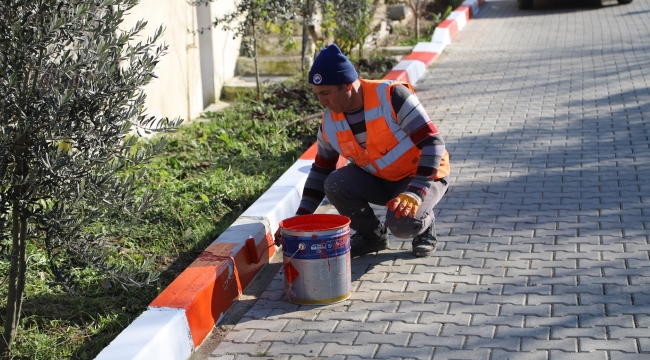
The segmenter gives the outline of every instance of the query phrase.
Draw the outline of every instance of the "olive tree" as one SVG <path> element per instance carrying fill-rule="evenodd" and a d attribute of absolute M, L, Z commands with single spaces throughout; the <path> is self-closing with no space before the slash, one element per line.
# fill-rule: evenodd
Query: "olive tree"
<path fill-rule="evenodd" d="M 368 36 L 373 32 L 372 25 L 373 15 L 378 5 L 378 0 L 318 0 L 319 6 L 323 15 L 323 20 L 321 26 L 322 31 L 325 37 L 332 36 L 335 42 L 340 48 L 343 53 L 350 56 L 353 48 L 358 47 L 358 54 L 360 58 L 363 57 L 363 47 Z"/>
<path fill-rule="evenodd" d="M 151 37 L 141 38 L 146 21 L 139 21 L 130 29 L 122 29 L 124 15 L 140 0 L 0 0 L 0 244 L 10 263 L 9 267 L 5 327 L 0 349 L 9 350 L 19 324 L 25 284 L 27 241 L 47 251 L 50 268 L 58 283 L 67 283 L 70 279 L 70 264 L 90 266 L 110 271 L 118 271 L 104 260 L 100 241 L 102 233 L 87 231 L 94 221 L 115 218 L 116 213 L 134 217 L 146 209 L 155 196 L 155 192 L 136 192 L 142 174 L 124 175 L 122 171 L 147 159 L 164 145 L 164 141 L 139 141 L 138 133 L 171 130 L 182 120 L 160 119 L 146 115 L 144 86 L 154 78 L 154 68 L 167 48 L 158 43 L 164 29 L 158 28 Z"/>

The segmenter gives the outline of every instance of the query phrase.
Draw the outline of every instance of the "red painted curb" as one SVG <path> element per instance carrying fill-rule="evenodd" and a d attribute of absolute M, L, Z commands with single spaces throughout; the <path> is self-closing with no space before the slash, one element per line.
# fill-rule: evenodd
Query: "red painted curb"
<path fill-rule="evenodd" d="M 151 307 L 170 308 L 177 308 L 185 310 L 193 342 L 195 347 L 201 344 L 214 325 L 220 318 L 240 296 L 242 289 L 233 259 L 228 256 L 220 255 L 229 252 L 237 244 L 221 243 L 213 243 L 158 296 L 150 305 Z"/>
<path fill-rule="evenodd" d="M 440 54 L 433 52 L 411 52 L 411 53 L 403 58 L 401 59 L 406 60 L 416 60 L 420 61 L 424 63 L 426 67 L 430 66 L 437 58 Z"/>
<path fill-rule="evenodd" d="M 254 239 L 248 237 L 246 244 L 234 257 L 237 272 L 242 289 L 245 289 L 252 281 L 262 267 L 268 263 L 275 253 L 275 249 L 273 235 L 268 232 L 260 244 L 255 246 Z M 257 252 L 257 256 L 251 253 L 251 248 L 249 240 L 253 239 L 253 247 Z"/>
<path fill-rule="evenodd" d="M 458 31 L 458 25 L 456 21 L 455 20 L 451 20 L 447 19 L 449 20 L 445 20 L 438 25 L 437 28 L 447 28 L 449 32 L 450 39 L 452 39 L 457 35 Z"/>
<path fill-rule="evenodd" d="M 245 247 L 235 243 L 214 242 L 151 303 L 150 307 L 185 309 L 193 342 L 195 347 L 199 345 L 212 330 L 221 317 L 240 296 L 242 291 L 250 284 L 259 271 L 275 253 L 275 249 L 272 236 L 268 233 L 258 246 L 254 242 L 246 241 Z M 236 254 L 232 254 L 233 249 L 240 247 Z"/>
<path fill-rule="evenodd" d="M 406 70 L 392 70 L 386 74 L 382 79 L 385 80 L 392 80 L 405 82 L 410 83 L 408 73 Z"/>
<path fill-rule="evenodd" d="M 299 158 L 299 160 L 314 160 L 316 156 L 317 152 L 317 143 L 314 143 L 311 147 L 306 150 Z"/>

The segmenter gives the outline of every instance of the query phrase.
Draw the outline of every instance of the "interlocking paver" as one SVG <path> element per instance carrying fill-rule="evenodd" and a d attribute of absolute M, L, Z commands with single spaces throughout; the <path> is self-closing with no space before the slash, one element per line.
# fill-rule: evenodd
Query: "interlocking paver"
<path fill-rule="evenodd" d="M 440 330 L 441 324 L 434 323 L 426 324 L 409 324 L 401 322 L 393 322 L 386 333 L 402 333 L 406 332 L 414 334 L 418 333 L 423 334 L 431 335 L 435 335 L 439 334 Z"/>
<path fill-rule="evenodd" d="M 361 332 L 358 336 L 354 342 L 355 345 L 376 344 L 390 344 L 396 346 L 405 346 L 408 341 L 411 335 L 407 333 L 391 334 L 381 334 L 365 332 Z"/>
<path fill-rule="evenodd" d="M 580 294 L 580 305 L 603 304 L 613 304 L 632 305 L 631 300 L 631 296 L 628 294 L 599 295 L 586 294 Z"/>
<path fill-rule="evenodd" d="M 390 344 L 381 344 L 376 354 L 375 358 L 378 359 L 398 359 L 396 358 L 405 359 L 429 359 L 434 350 L 434 348 L 430 346 L 414 347 L 408 347 L 394 346 Z"/>
<path fill-rule="evenodd" d="M 355 302 L 350 305 L 347 311 L 353 314 L 356 312 L 362 313 L 372 311 L 395 312 L 399 304 L 395 302 L 376 302 L 372 303 L 364 302 Z"/>
<path fill-rule="evenodd" d="M 536 0 L 536 11 L 518 11 L 515 0 L 490 0 L 481 9 L 417 85 L 417 95 L 443 135 L 452 158 L 451 188 L 436 209 L 439 250 L 430 258 L 412 258 L 408 239 L 391 238 L 391 250 L 352 260 L 353 296 L 336 306 L 308 307 L 289 303 L 282 295 L 281 276 L 212 354 L 212 358 L 236 359 L 254 357 L 265 352 L 278 357 L 296 359 L 324 357 L 349 360 L 375 358 L 452 359 L 650 359 L 650 172 L 648 142 L 650 131 L 650 50 L 647 46 L 650 3 L 640 0 L 620 6 L 612 2 L 601 8 L 591 9 Z M 307 348 L 289 348 L 296 336 L 304 332 Z"/>
<path fill-rule="evenodd" d="M 499 309 L 499 304 L 471 305 L 465 305 L 457 303 L 451 303 L 449 309 L 449 314 L 475 314 L 492 315 L 496 315 Z"/>
<path fill-rule="evenodd" d="M 531 286 L 507 285 L 504 286 L 503 294 L 537 294 L 544 295 L 551 294 L 552 289 L 552 285 L 536 284 L 531 284 Z"/>
<path fill-rule="evenodd" d="M 556 339 L 573 338 L 571 337 L 580 338 L 589 338 L 594 339 L 605 340 L 607 336 L 607 329 L 604 327 L 571 328 L 566 327 L 551 327 L 551 339 Z M 584 351 L 589 351 L 587 350 L 581 350 Z"/>
<path fill-rule="evenodd" d="M 477 305 L 488 304 L 503 304 L 524 305 L 526 298 L 525 294 L 506 295 L 486 294 L 483 293 L 478 295 L 476 302 Z"/>
<path fill-rule="evenodd" d="M 389 313 L 381 311 L 371 311 L 366 320 L 368 322 L 385 322 L 392 321 L 396 322 L 415 323 L 417 322 L 420 316 L 420 312 L 409 312 Z"/>
<path fill-rule="evenodd" d="M 531 353 L 525 353 L 510 351 L 500 349 L 496 349 L 492 351 L 491 358 L 493 360 L 548 360 L 548 355 L 546 351 L 539 351 Z"/>
<path fill-rule="evenodd" d="M 502 349 L 506 350 L 515 351 L 519 350 L 520 346 L 520 339 L 515 337 L 509 338 L 490 339 L 488 338 L 473 336 L 467 336 L 465 343 L 463 348 L 468 350 L 483 349 L 487 348 L 492 349 Z"/>
<path fill-rule="evenodd" d="M 256 331 L 254 330 L 242 330 L 240 331 L 230 331 L 226 336 L 224 339 L 226 341 L 236 343 L 241 343 L 246 342 L 246 340 Z"/>
<path fill-rule="evenodd" d="M 650 340 L 646 335 L 646 337 L 638 339 L 640 350 L 644 352 L 650 352 Z"/>
<path fill-rule="evenodd" d="M 521 351 L 530 351 L 545 350 L 562 349 L 568 351 L 577 351 L 577 339 L 568 338 L 557 340 L 543 340 L 527 338 L 522 338 L 521 343 Z"/>
<path fill-rule="evenodd" d="M 212 353 L 212 355 L 220 356 L 224 355 L 233 354 L 259 354 L 264 353 L 268 350 L 272 343 L 261 342 L 263 343 L 235 343 L 226 341 L 222 341 L 216 349 Z"/>
<path fill-rule="evenodd" d="M 378 345 L 373 344 L 363 345 L 341 345 L 333 343 L 326 343 L 319 355 L 327 357 L 337 355 L 356 355 L 364 357 L 371 357 L 373 353 L 377 350 Z"/>
<path fill-rule="evenodd" d="M 401 302 L 397 313 L 422 312 L 428 312 L 436 314 L 444 314 L 448 311 L 449 303 L 421 303 L 405 302 Z"/>
<path fill-rule="evenodd" d="M 621 339 L 611 339 L 607 341 L 598 340 L 589 338 L 579 338 L 581 352 L 582 351 L 607 350 L 616 350 L 624 352 L 633 353 L 637 353 L 637 347 L 635 339 L 631 338 Z"/>
<path fill-rule="evenodd" d="M 325 321 L 308 321 L 294 320 L 290 320 L 286 326 L 281 330 L 284 331 L 309 330 L 314 330 L 327 332 L 331 332 L 337 324 L 337 321 L 333 320 Z M 261 329 L 267 329 L 274 330 L 278 328 L 269 327 Z"/>
<path fill-rule="evenodd" d="M 507 326 L 497 326 L 495 338 L 499 339 L 520 338 L 533 339 L 548 340 L 550 337 L 550 327 L 533 327 L 526 328 Z"/>
<path fill-rule="evenodd" d="M 469 325 L 470 321 L 473 317 L 469 314 L 462 314 L 452 315 L 438 314 L 427 312 L 423 312 L 417 323 L 423 324 L 436 323 L 443 324 Z M 474 323 L 471 325 L 475 325 Z"/>
<path fill-rule="evenodd" d="M 609 351 L 609 359 L 612 360 L 645 360 L 649 358 L 650 357 L 650 353 L 637 354 L 633 354 L 619 351 Z"/>
<path fill-rule="evenodd" d="M 390 324 L 388 321 L 382 322 L 367 322 L 345 321 L 340 321 L 332 332 L 339 333 L 347 333 L 365 331 L 363 332 L 384 333 Z"/>
<path fill-rule="evenodd" d="M 315 322 L 328 322 L 332 320 L 350 320 L 363 321 L 368 316 L 369 312 L 365 310 L 351 310 L 349 311 L 324 311 L 319 314 Z"/>
<path fill-rule="evenodd" d="M 620 327 L 631 328 L 635 327 L 635 320 L 633 315 L 614 315 L 609 312 L 608 316 L 602 317 L 604 316 L 582 315 L 580 317 L 580 327 L 606 326 L 616 326 Z"/>
<path fill-rule="evenodd" d="M 612 316 L 621 315 L 634 315 L 636 314 L 643 315 L 648 313 L 648 305 L 642 305 L 638 306 L 634 305 L 607 304 L 608 315 Z"/>
<path fill-rule="evenodd" d="M 607 352 L 603 351 L 583 352 L 569 352 L 562 350 L 551 350 L 549 356 L 549 360 L 608 360 L 609 358 Z"/>
<path fill-rule="evenodd" d="M 484 348 L 480 349 L 468 350 L 461 350 L 449 349 L 442 347 L 437 347 L 434 353 L 434 359 L 447 359 L 454 360 L 458 359 L 487 360 L 489 359 L 489 355 L 490 349 Z"/>
<path fill-rule="evenodd" d="M 531 305 L 522 305 L 504 304 L 501 308 L 500 315 L 504 316 L 519 315 L 529 315 L 542 316 L 546 317 L 551 316 L 552 309 L 551 304 Z"/>

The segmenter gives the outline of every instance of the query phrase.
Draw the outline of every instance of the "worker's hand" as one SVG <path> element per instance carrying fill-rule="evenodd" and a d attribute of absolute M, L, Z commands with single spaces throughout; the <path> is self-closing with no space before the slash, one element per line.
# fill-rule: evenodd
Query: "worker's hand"
<path fill-rule="evenodd" d="M 282 239 L 281 228 L 279 227 L 275 233 L 274 236 L 274 244 L 277 246 L 281 246 L 282 244 Z"/>
<path fill-rule="evenodd" d="M 415 217 L 416 214 L 421 202 L 415 195 L 407 193 L 401 193 L 395 198 L 389 201 L 386 205 L 391 211 L 395 212 L 395 217 L 399 218 L 402 216 L 406 217 L 407 216 Z"/>

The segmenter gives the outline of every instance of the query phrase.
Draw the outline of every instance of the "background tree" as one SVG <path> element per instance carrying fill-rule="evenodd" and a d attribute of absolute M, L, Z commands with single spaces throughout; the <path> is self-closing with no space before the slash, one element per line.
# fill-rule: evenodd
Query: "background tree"
<path fill-rule="evenodd" d="M 372 32 L 372 18 L 378 2 L 377 0 L 318 0 L 323 17 L 321 27 L 324 38 L 333 37 L 333 41 L 337 44 L 343 53 L 349 56 L 354 48 L 358 46 L 358 56 L 363 58 L 363 48 L 367 38 Z M 325 44 L 317 44 L 317 46 L 321 46 Z"/>
<path fill-rule="evenodd" d="M 312 25 L 313 20 L 313 16 L 315 8 L 315 0 L 299 0 L 299 6 L 302 28 L 301 56 L 301 68 L 302 78 L 306 78 L 306 74 L 309 65 L 307 61 L 307 51 L 309 47 L 309 41 L 310 37 L 309 30 L 309 26 Z"/>
<path fill-rule="evenodd" d="M 426 14 L 426 10 L 427 2 L 426 0 L 406 0 L 406 5 L 410 8 L 414 15 L 415 21 L 415 38 L 419 40 L 420 38 L 420 18 Z"/>
<path fill-rule="evenodd" d="M 112 215 L 125 213 L 134 217 L 146 209 L 155 196 L 153 192 L 135 196 L 142 174 L 125 177 L 120 175 L 120 170 L 140 163 L 162 148 L 164 140 L 140 142 L 133 130 L 146 132 L 172 130 L 182 120 L 159 119 L 145 115 L 143 87 L 155 77 L 153 70 L 167 47 L 156 44 L 164 30 L 159 27 L 151 37 L 135 42 L 147 23 L 140 20 L 131 30 L 120 29 L 125 13 L 140 0 L 0 0 L 0 243 L 2 251 L 10 260 L 4 332 L 0 347 L 9 350 L 19 324 L 25 283 L 27 241 L 47 250 L 51 270 L 57 282 L 73 290 L 74 277 L 70 266 L 88 266 L 109 271 L 119 279 L 126 273 L 106 263 L 100 240 L 103 232 L 89 233 L 86 229 L 98 219 L 111 219 Z M 151 279 L 145 276 L 126 280 L 141 283 Z"/>
<path fill-rule="evenodd" d="M 257 43 L 264 34 L 267 25 L 277 22 L 293 20 L 295 15 L 294 0 L 240 0 L 236 5 L 236 9 L 220 17 L 215 18 L 213 22 L 213 26 L 217 27 L 221 26 L 224 31 L 234 31 L 233 37 L 242 36 L 242 51 L 250 58 L 254 60 L 256 84 L 256 96 L 259 100 L 260 92 L 259 67 L 257 53 Z M 206 4 L 215 0 L 197 0 L 189 3 L 199 6 Z"/>

